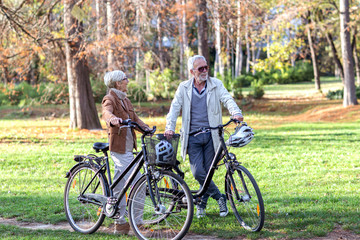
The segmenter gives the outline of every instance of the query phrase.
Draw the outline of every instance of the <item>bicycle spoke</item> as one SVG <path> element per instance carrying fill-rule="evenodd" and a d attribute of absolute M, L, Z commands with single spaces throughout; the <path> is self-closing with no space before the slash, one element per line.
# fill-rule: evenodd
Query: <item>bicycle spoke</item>
<path fill-rule="evenodd" d="M 148 239 L 172 239 L 176 237 L 185 235 L 191 223 L 193 211 L 192 198 L 190 191 L 186 188 L 184 196 L 184 191 L 185 183 L 176 176 L 164 174 L 151 184 L 157 184 L 157 186 L 152 186 L 157 204 L 155 208 L 153 204 L 148 191 L 145 191 L 144 201 L 139 200 L 144 192 L 140 190 L 136 191 L 135 189 L 147 188 L 146 176 L 144 177 L 138 182 L 134 188 L 134 192 L 132 192 L 129 204 L 129 210 L 130 222 L 132 226 L 137 233 L 137 237 L 141 239 L 147 238 Z M 142 221 L 137 213 L 140 209 L 143 210 Z M 188 201 L 181 206 L 182 203 L 179 197 L 183 197 Z M 145 224 L 139 224 L 139 222 L 143 222 Z"/>
<path fill-rule="evenodd" d="M 105 190 L 106 188 L 104 179 L 101 175 L 97 175 L 93 182 L 89 183 L 94 175 L 95 177 L 95 171 L 88 164 L 84 164 L 77 167 L 72 173 L 72 174 L 68 180 L 65 190 L 64 204 L 67 218 L 72 228 L 77 231 L 84 233 L 91 233 L 95 231 L 99 228 L 103 221 L 105 216 L 101 211 L 99 215 L 99 206 L 88 202 L 83 202 L 86 200 L 77 200 L 83 193 L 84 188 L 90 183 L 89 187 L 87 190 L 88 193 L 93 192 L 93 193 L 105 195 L 106 194 Z M 94 188 L 97 184 L 99 187 Z"/>
<path fill-rule="evenodd" d="M 250 173 L 242 166 L 238 166 L 235 170 L 234 174 L 228 174 L 227 177 L 228 188 L 227 191 L 228 197 L 230 201 L 231 206 L 236 217 L 243 227 L 249 230 L 254 231 L 260 231 L 263 226 L 264 222 L 264 213 L 265 215 L 264 207 L 260 191 L 254 179 Z"/>

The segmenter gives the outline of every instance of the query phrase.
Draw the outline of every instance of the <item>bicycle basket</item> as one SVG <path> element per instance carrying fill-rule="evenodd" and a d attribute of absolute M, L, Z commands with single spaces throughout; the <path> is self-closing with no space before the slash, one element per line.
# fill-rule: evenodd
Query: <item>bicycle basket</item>
<path fill-rule="evenodd" d="M 175 166 L 176 164 L 176 160 L 178 144 L 180 136 L 179 134 L 174 134 L 171 138 L 167 139 L 164 135 L 165 134 L 156 134 L 155 136 L 151 137 L 147 137 L 145 138 L 145 142 L 147 149 L 148 162 L 150 165 L 165 166 Z"/>

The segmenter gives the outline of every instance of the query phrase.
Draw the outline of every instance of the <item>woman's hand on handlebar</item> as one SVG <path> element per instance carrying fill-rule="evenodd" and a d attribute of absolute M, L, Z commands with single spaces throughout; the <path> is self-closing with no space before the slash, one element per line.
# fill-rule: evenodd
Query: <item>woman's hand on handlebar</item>
<path fill-rule="evenodd" d="M 120 127 L 121 122 L 122 124 L 122 119 L 117 117 L 112 117 L 109 122 L 110 122 L 110 124 L 111 126 Z"/>

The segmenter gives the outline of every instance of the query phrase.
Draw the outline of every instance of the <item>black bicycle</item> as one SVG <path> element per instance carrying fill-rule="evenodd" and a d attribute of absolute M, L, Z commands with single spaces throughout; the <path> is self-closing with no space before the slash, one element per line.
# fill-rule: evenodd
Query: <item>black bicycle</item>
<path fill-rule="evenodd" d="M 194 204 L 198 204 L 201 200 L 201 196 L 205 194 L 213 177 L 215 170 L 221 165 L 225 165 L 226 169 L 227 169 L 225 179 L 225 190 L 227 198 L 229 201 L 236 218 L 239 222 L 246 230 L 255 231 L 260 231 L 264 225 L 265 215 L 265 210 L 261 192 L 254 178 L 248 170 L 237 161 L 235 154 L 229 152 L 223 136 L 224 128 L 233 122 L 237 124 L 247 124 L 245 123 L 241 123 L 234 119 L 232 119 L 225 124 L 215 127 L 201 128 L 197 130 L 190 132 L 189 135 L 196 135 L 208 132 L 217 128 L 220 139 L 220 144 L 213 159 L 212 163 L 202 188 L 198 191 L 192 191 L 194 199 Z M 218 163 L 223 160 L 222 164 Z"/>
<path fill-rule="evenodd" d="M 143 168 L 143 175 L 133 186 L 127 199 L 128 217 L 131 227 L 139 239 L 180 239 L 184 237 L 190 227 L 193 216 L 193 198 L 188 186 L 180 176 L 184 174 L 174 165 L 158 165 L 154 159 L 156 157 L 152 148 L 158 139 L 152 137 L 157 128 L 148 131 L 143 129 L 136 123 L 129 119 L 122 122 L 123 126 L 135 128 L 141 132 L 142 149 L 116 181 L 112 182 L 108 157 L 109 143 L 96 143 L 92 146 L 96 152 L 101 152 L 105 155 L 99 157 L 93 154 L 85 156 L 77 155 L 73 158 L 78 163 L 66 174 L 67 180 L 64 196 L 64 205 L 67 219 L 72 228 L 79 232 L 87 234 L 95 232 L 101 225 L 106 217 L 118 219 L 118 205 L 130 187 L 137 173 Z M 115 197 L 112 190 L 130 170 L 134 167 L 119 196 Z M 174 142 L 178 140 L 175 135 Z"/>

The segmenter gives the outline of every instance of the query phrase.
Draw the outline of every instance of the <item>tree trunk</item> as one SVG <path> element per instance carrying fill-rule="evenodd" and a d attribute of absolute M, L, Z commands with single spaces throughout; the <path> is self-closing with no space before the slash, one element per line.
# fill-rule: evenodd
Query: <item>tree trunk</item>
<path fill-rule="evenodd" d="M 2 63 L 1 67 L 2 67 L 3 82 L 5 87 L 8 85 L 6 84 L 10 82 L 10 78 L 8 68 L 5 64 Z"/>
<path fill-rule="evenodd" d="M 99 43 L 101 40 L 101 25 L 100 21 L 101 17 L 101 10 L 100 12 L 101 6 L 101 2 L 102 2 L 101 0 L 97 0 L 95 1 L 96 15 L 96 39 Z"/>
<path fill-rule="evenodd" d="M 316 90 L 320 90 L 321 88 L 320 82 L 320 78 L 318 69 L 318 65 L 317 61 L 316 54 L 312 38 L 311 33 L 310 26 L 307 26 L 307 31 L 308 39 L 311 55 L 313 67 L 314 77 L 315 84 L 315 88 Z"/>
<path fill-rule="evenodd" d="M 186 16 L 186 0 L 181 0 L 181 4 L 182 8 L 181 7 L 180 21 L 180 25 L 179 30 L 181 42 L 180 43 L 180 77 L 181 79 L 188 78 L 188 73 L 186 65 L 186 61 L 188 53 L 188 40 L 187 35 Z"/>
<path fill-rule="evenodd" d="M 344 66 L 344 93 L 343 106 L 345 107 L 351 105 L 356 105 L 358 104 L 356 96 L 355 78 L 354 75 L 353 59 L 350 36 L 350 28 L 349 23 L 350 19 L 349 8 L 349 0 L 340 0 L 340 32 L 341 44 L 342 54 Z"/>
<path fill-rule="evenodd" d="M 331 48 L 334 58 L 335 64 L 337 65 L 340 77 L 344 85 L 344 72 L 343 67 L 338 56 L 337 51 L 335 45 L 333 41 L 332 35 L 328 32 L 326 30 L 325 35 L 327 40 Z"/>
<path fill-rule="evenodd" d="M 70 128 L 75 129 L 75 128 L 86 129 L 99 129 L 101 128 L 94 100 L 90 83 L 88 65 L 86 59 L 80 51 L 80 45 L 81 47 L 83 28 L 81 22 L 72 17 L 71 12 L 75 4 L 75 0 L 64 0 L 64 24 L 66 40 L 65 47 L 67 70 L 67 75 L 69 87 L 70 117 Z"/>
<path fill-rule="evenodd" d="M 238 0 L 237 5 L 237 33 L 236 44 L 235 71 L 235 77 L 241 75 L 242 66 L 243 62 L 242 40 L 241 27 L 241 2 L 242 1 Z"/>
<path fill-rule="evenodd" d="M 112 49 L 112 45 L 113 39 L 115 35 L 114 24 L 115 23 L 114 18 L 114 14 L 113 5 L 115 2 L 116 1 L 108 0 L 107 0 L 106 4 L 107 14 L 107 33 L 108 43 L 107 62 L 107 67 L 108 71 L 111 71 L 116 69 L 115 65 L 114 50 Z"/>
<path fill-rule="evenodd" d="M 230 26 L 232 26 L 232 21 L 230 18 L 229 23 L 227 26 L 226 43 L 226 69 L 229 71 L 231 71 L 231 61 L 230 48 L 232 47 L 231 45 L 230 38 L 229 36 L 233 34 L 229 31 L 231 31 Z"/>
<path fill-rule="evenodd" d="M 141 3 L 135 3 L 136 5 L 135 14 L 136 14 L 135 18 L 136 22 L 136 40 L 135 59 L 136 57 L 135 64 L 135 79 L 136 83 L 140 84 L 141 75 L 140 77 L 141 70 L 139 68 L 140 58 L 140 53 L 141 49 L 142 37 L 140 23 L 141 7 Z"/>
<path fill-rule="evenodd" d="M 246 73 L 249 73 L 250 71 L 250 61 L 251 57 L 250 50 L 249 33 L 248 18 L 248 14 L 246 11 L 245 22 L 245 35 L 247 55 L 246 62 Z"/>
<path fill-rule="evenodd" d="M 355 69 L 357 81 L 357 85 L 360 86 L 360 72 L 359 61 L 357 53 L 357 49 L 356 45 L 357 39 L 357 29 L 355 26 L 355 29 L 353 33 L 353 42 L 352 44 L 353 54 Z"/>
<path fill-rule="evenodd" d="M 356 45 L 355 45 L 353 50 L 354 60 L 355 67 L 356 71 L 357 85 L 360 86 L 360 73 L 359 60 L 358 58 Z"/>
<path fill-rule="evenodd" d="M 160 70 L 163 71 L 165 67 L 165 65 L 163 59 L 162 39 L 162 26 L 161 28 L 162 22 L 162 17 L 160 11 L 159 11 L 157 15 L 157 32 L 158 50 L 159 58 Z"/>
<path fill-rule="evenodd" d="M 39 65 L 40 59 L 38 55 L 38 54 L 35 53 L 32 58 L 29 65 L 29 69 L 26 76 L 26 82 L 27 82 L 32 85 L 33 85 L 37 84 L 39 76 Z"/>
<path fill-rule="evenodd" d="M 254 65 L 256 61 L 256 53 L 255 55 L 256 49 L 256 45 L 255 41 L 253 41 L 251 42 L 252 58 L 252 75 L 255 75 L 256 71 L 255 70 Z"/>
<path fill-rule="evenodd" d="M 220 20 L 219 11 L 218 13 L 219 7 L 219 0 L 215 0 L 214 13 L 215 36 L 215 51 L 216 49 L 215 58 L 214 77 L 217 77 L 217 73 L 219 73 L 222 77 L 224 74 L 224 72 L 222 60 L 221 37 Z"/>
<path fill-rule="evenodd" d="M 197 32 L 198 36 L 198 54 L 203 56 L 206 58 L 208 65 L 210 64 L 209 53 L 208 40 L 207 33 L 208 29 L 207 14 L 207 4 L 206 0 L 198 0 L 197 8 L 198 24 Z"/>

